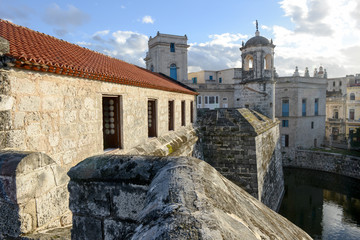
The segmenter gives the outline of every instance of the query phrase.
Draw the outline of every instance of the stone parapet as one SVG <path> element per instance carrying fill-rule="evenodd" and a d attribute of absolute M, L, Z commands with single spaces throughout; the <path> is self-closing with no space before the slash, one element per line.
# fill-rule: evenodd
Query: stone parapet
<path fill-rule="evenodd" d="M 196 146 L 203 155 L 203 159 L 218 170 L 223 175 L 244 189 L 253 196 L 257 198 L 271 208 L 275 210 L 279 207 L 284 191 L 283 177 L 279 137 L 279 122 L 272 120 L 257 112 L 244 108 L 239 109 L 219 109 L 213 110 L 201 109 L 198 113 L 198 119 L 197 123 L 199 140 Z"/>
<path fill-rule="evenodd" d="M 283 167 L 292 167 L 303 168 L 321 171 L 329 172 L 355 178 L 360 179 L 360 158 L 352 156 L 344 155 L 340 154 L 317 151 L 306 150 L 288 149 L 287 151 L 283 150 Z"/>
<path fill-rule="evenodd" d="M 192 156 L 194 151 L 194 146 L 198 138 L 196 134 L 196 130 L 191 126 L 187 126 L 180 129 L 176 131 L 172 131 L 168 134 L 157 138 L 154 138 L 147 142 L 143 144 L 137 146 L 127 151 L 119 151 L 111 152 L 111 154 L 116 154 L 116 152 L 123 155 L 139 155 L 162 156 Z"/>
<path fill-rule="evenodd" d="M 0 151 L 0 239 L 8 237 L 17 237 L 22 234 L 31 233 L 35 231 L 52 228 L 62 227 L 71 225 L 71 214 L 68 208 L 68 193 L 66 187 L 69 180 L 65 170 L 54 162 L 51 158 L 42 153 L 30 152 Z"/>
<path fill-rule="evenodd" d="M 159 157 L 137 156 L 100 155 L 86 159 L 71 169 L 68 174 L 71 180 L 68 186 L 70 193 L 70 208 L 73 213 L 73 220 L 72 239 L 238 239 L 311 239 L 305 232 L 255 199 L 239 187 L 225 178 L 206 162 L 195 158 L 187 157 Z"/>

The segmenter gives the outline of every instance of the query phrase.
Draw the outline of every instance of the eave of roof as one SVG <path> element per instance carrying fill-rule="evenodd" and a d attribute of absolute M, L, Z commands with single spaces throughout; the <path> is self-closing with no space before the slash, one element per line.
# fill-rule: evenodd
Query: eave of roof
<path fill-rule="evenodd" d="M 197 93 L 180 85 L 176 82 L 172 81 L 165 77 L 142 68 L 108 56 L 53 37 L 0 19 L 0 36 L 8 41 L 10 46 L 10 52 L 5 55 L 14 59 L 14 67 L 22 69 L 44 72 L 48 72 L 56 74 L 84 78 L 88 79 L 121 84 L 181 93 L 196 95 Z"/>

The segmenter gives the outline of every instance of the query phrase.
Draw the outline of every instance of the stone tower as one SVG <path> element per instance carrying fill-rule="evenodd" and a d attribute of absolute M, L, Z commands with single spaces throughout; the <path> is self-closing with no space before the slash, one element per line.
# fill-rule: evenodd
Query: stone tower
<path fill-rule="evenodd" d="M 159 72 L 169 76 L 176 80 L 181 81 L 187 80 L 187 49 L 190 45 L 187 45 L 187 36 L 181 36 L 165 34 L 158 33 L 154 38 L 150 37 L 148 43 L 148 51 L 144 59 L 146 63 L 146 68 L 154 72 Z"/>
<path fill-rule="evenodd" d="M 274 51 L 275 45 L 265 37 L 260 36 L 257 20 L 256 22 L 256 29 L 255 36 L 251 38 L 240 48 L 242 60 L 242 77 L 235 91 L 235 103 L 236 107 L 247 107 L 257 111 L 272 119 L 275 119 L 275 92 L 274 69 Z"/>

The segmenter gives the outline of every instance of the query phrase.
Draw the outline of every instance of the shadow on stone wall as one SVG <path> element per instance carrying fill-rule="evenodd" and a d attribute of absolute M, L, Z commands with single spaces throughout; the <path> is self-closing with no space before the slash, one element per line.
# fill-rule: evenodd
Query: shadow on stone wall
<path fill-rule="evenodd" d="M 0 239 L 14 237 L 40 230 L 71 225 L 71 214 L 68 207 L 68 202 L 69 194 L 66 187 L 69 180 L 65 170 L 59 166 L 49 157 L 43 153 L 33 152 L 22 152 L 1 150 L 0 153 Z"/>

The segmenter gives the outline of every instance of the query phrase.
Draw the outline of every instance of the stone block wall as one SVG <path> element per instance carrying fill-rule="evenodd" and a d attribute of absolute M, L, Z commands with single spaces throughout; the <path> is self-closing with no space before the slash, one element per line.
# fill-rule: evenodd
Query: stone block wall
<path fill-rule="evenodd" d="M 14 69 L 8 70 L 0 69 L 0 149 L 13 149 L 27 151 L 43 152 L 47 154 L 59 164 L 67 169 L 91 155 L 103 153 L 102 110 L 102 97 L 106 95 L 119 96 L 120 100 L 122 150 L 128 151 L 136 146 L 150 142 L 153 138 L 148 138 L 147 115 L 147 99 L 157 99 L 157 136 L 159 137 L 169 134 L 168 127 L 168 101 L 174 100 L 175 106 L 174 128 L 175 132 L 183 128 L 181 124 L 181 101 L 186 101 L 186 126 L 191 126 L 190 117 L 190 102 L 195 102 L 194 96 L 185 94 L 164 91 L 72 77 L 53 74 Z"/>
<path fill-rule="evenodd" d="M 321 171 L 329 172 L 342 175 L 355 178 L 360 179 L 360 158 L 358 157 L 344 155 L 340 154 L 323 152 L 318 151 L 304 150 L 297 150 L 293 149 L 288 152 L 283 152 L 283 167 L 292 167 L 303 168 Z"/>
<path fill-rule="evenodd" d="M 86 159 L 71 169 L 68 173 L 71 179 L 69 184 L 70 198 L 70 207 L 73 213 L 72 239 L 186 239 L 311 239 L 305 232 L 278 214 L 266 207 L 242 189 L 224 177 L 208 164 L 201 160 L 189 157 L 159 157 L 137 156 L 100 155 Z"/>
<path fill-rule="evenodd" d="M 62 227 L 71 225 L 71 213 L 68 208 L 68 203 L 69 194 L 66 187 L 69 179 L 64 168 L 55 163 L 51 158 L 42 153 L 26 152 L 4 151 L 0 151 L 0 239 L 11 237 L 18 237 L 19 235 L 50 228 Z"/>
<path fill-rule="evenodd" d="M 187 126 L 177 131 L 172 131 L 168 134 L 157 138 L 152 139 L 148 142 L 144 144 L 139 145 L 127 151 L 119 151 L 119 153 L 129 155 L 139 155 L 162 156 L 192 156 L 196 150 L 195 145 L 198 139 L 196 134 L 196 130 L 191 126 Z M 116 154 L 116 152 L 111 152 L 111 154 Z"/>
<path fill-rule="evenodd" d="M 250 80 L 246 82 L 242 82 L 239 84 L 235 85 L 234 97 L 235 103 L 235 108 L 243 108 L 247 106 L 252 109 L 270 118 L 271 119 L 275 119 L 275 83 L 269 80 L 257 81 L 252 81 Z"/>
<path fill-rule="evenodd" d="M 259 200 L 271 208 L 277 210 L 280 206 L 283 194 L 284 194 L 284 184 L 282 162 L 281 148 L 279 138 L 280 140 L 279 126 L 274 126 L 256 137 L 256 148 L 257 164 L 258 184 Z"/>
<path fill-rule="evenodd" d="M 260 200 L 272 209 L 277 209 L 279 205 L 284 191 L 282 165 L 279 138 L 279 129 L 278 122 L 270 119 L 256 112 L 246 109 L 228 109 L 206 110 L 204 109 L 198 112 L 198 133 L 199 139 L 197 146 L 203 152 L 203 159 L 217 169 L 219 172 L 232 181 L 243 188 L 253 196 Z"/>
<path fill-rule="evenodd" d="M 243 188 L 253 196 L 257 198 L 258 196 L 257 172 L 256 161 L 256 147 L 255 140 L 256 134 L 252 129 L 251 125 L 244 119 L 237 115 L 237 110 L 232 109 L 226 110 L 235 115 L 233 118 L 224 115 L 220 116 L 220 111 L 224 110 L 208 110 L 201 109 L 198 113 L 198 128 L 199 144 L 202 149 L 204 160 L 211 165 L 227 178 Z M 235 119 L 240 122 L 238 124 L 234 123 Z"/>

